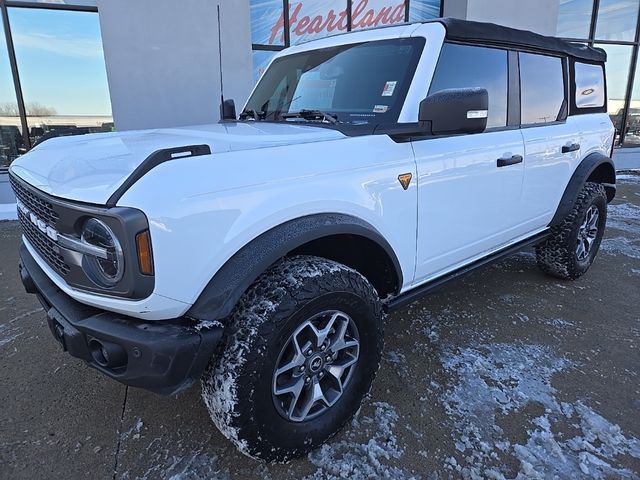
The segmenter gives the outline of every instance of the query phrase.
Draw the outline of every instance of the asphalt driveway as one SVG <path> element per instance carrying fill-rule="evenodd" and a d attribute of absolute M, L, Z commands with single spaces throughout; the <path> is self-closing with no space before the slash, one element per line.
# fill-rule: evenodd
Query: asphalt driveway
<path fill-rule="evenodd" d="M 618 198 L 610 210 L 609 228 L 601 252 L 590 272 L 577 282 L 558 281 L 544 276 L 536 267 L 534 255 L 528 251 L 477 272 L 388 318 L 385 358 L 369 399 L 355 420 L 329 444 L 300 460 L 283 465 L 262 465 L 239 454 L 211 424 L 196 386 L 181 397 L 165 398 L 117 384 L 61 352 L 49 332 L 37 299 L 24 293 L 16 271 L 19 230 L 15 222 L 0 223 L 0 477 L 8 479 L 65 478 L 279 479 L 298 478 L 516 478 L 640 478 L 640 176 L 622 175 Z"/>

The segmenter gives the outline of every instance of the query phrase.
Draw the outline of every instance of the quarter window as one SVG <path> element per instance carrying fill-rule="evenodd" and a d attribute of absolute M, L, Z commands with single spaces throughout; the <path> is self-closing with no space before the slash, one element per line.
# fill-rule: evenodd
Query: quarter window
<path fill-rule="evenodd" d="M 603 68 L 599 65 L 595 65 L 580 63 L 575 63 L 575 68 L 576 106 L 579 108 L 600 108 L 605 106 L 605 85 Z"/>
<path fill-rule="evenodd" d="M 507 122 L 508 74 L 508 58 L 506 50 L 445 43 L 443 47 L 430 90 L 430 94 L 446 89 L 463 88 L 485 88 L 489 95 L 489 111 L 487 128 L 494 128 L 505 127 Z"/>
<path fill-rule="evenodd" d="M 526 125 L 544 124 L 557 121 L 560 115 L 565 98 L 565 89 L 563 67 L 561 58 L 527 53 L 519 53 L 521 84 L 521 124 Z"/>

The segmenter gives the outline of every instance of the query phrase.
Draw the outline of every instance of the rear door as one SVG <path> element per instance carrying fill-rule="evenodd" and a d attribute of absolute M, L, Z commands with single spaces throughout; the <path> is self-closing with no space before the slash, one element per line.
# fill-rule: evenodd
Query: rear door
<path fill-rule="evenodd" d="M 568 93 L 567 76 L 567 59 L 560 57 L 520 52 L 519 57 L 519 64 L 521 83 L 521 120 L 525 151 L 525 165 L 522 213 L 530 230 L 546 227 L 555 213 L 566 186 L 582 155 L 580 129 L 576 117 L 567 117 L 567 99 Z"/>
<path fill-rule="evenodd" d="M 443 47 L 429 93 L 434 93 L 443 89 L 478 87 L 487 89 L 489 93 L 488 130 L 482 134 L 432 138 L 413 141 L 418 173 L 418 238 L 416 284 L 438 276 L 510 241 L 522 233 L 522 215 L 520 210 L 524 167 L 524 150 L 522 136 L 508 106 L 509 91 L 513 89 L 514 79 L 509 60 L 514 54 L 502 49 L 446 43 Z"/>

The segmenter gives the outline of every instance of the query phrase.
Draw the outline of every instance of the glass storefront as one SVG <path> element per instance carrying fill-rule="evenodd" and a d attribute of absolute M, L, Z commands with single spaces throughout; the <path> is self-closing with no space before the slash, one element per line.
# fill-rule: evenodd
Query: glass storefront
<path fill-rule="evenodd" d="M 291 45 L 347 31 L 426 20 L 441 16 L 441 0 L 250 0 L 251 7 L 254 77 L 256 81 L 264 71 L 277 51 Z M 556 36 L 572 41 L 584 43 L 604 48 L 609 56 L 607 71 L 609 113 L 616 127 L 616 146 L 640 146 L 640 82 L 635 75 L 639 47 L 638 20 L 640 13 L 640 0 L 559 0 Z M 631 81 L 633 88 L 628 88 Z"/>
<path fill-rule="evenodd" d="M 595 34 L 595 40 L 604 40 L 633 42 L 635 38 L 638 19 L 639 4 L 638 0 L 599 0 Z"/>
<path fill-rule="evenodd" d="M 587 39 L 590 34 L 591 20 L 593 12 L 593 0 L 560 0 L 559 7 L 557 29 L 557 35 L 564 38 Z"/>
<path fill-rule="evenodd" d="M 94 0 L 87 0 L 60 2 L 42 1 L 23 5 L 19 1 L 1 2 L 2 30 L 0 34 L 0 98 L 0 168 L 6 168 L 17 157 L 42 141 L 57 136 L 75 135 L 113 130 L 113 123 L 98 15 Z M 8 26 L 11 36 L 6 35 Z"/>
<path fill-rule="evenodd" d="M 625 45 L 596 44 L 595 46 L 602 48 L 607 52 L 607 66 L 606 75 L 608 95 L 608 111 L 616 130 L 616 143 L 620 144 L 622 136 L 622 125 L 625 109 L 625 100 L 628 84 L 628 78 L 631 62 L 631 58 L 633 47 Z"/>
<path fill-rule="evenodd" d="M 0 170 L 8 167 L 13 160 L 26 151 L 26 146 L 15 92 L 10 63 L 4 31 L 4 23 L 3 12 L 0 11 L 0 83 L 3 87 L 0 90 Z"/>
<path fill-rule="evenodd" d="M 96 0 L 0 0 L 0 133 L 0 169 L 5 168 L 16 158 L 41 140 L 53 136 L 112 130 L 113 126 L 102 48 Z M 276 52 L 288 46 L 348 31 L 426 20 L 441 16 L 441 0 L 250 0 L 254 74 L 256 81 L 266 68 Z M 609 112 L 616 127 L 618 146 L 640 146 L 640 80 L 636 74 L 639 45 L 638 20 L 640 13 L 640 0 L 558 0 L 557 37 L 605 48 L 609 56 L 608 73 Z"/>
<path fill-rule="evenodd" d="M 588 44 L 605 49 L 608 55 L 607 68 L 608 110 L 616 129 L 616 146 L 633 147 L 640 146 L 640 83 L 636 75 L 639 41 L 638 22 L 640 14 L 640 0 L 560 0 L 557 28 L 557 36 L 570 40 Z"/>
<path fill-rule="evenodd" d="M 422 21 L 440 16 L 440 0 L 254 0 L 250 0 L 251 12 L 254 71 L 254 80 L 258 79 L 276 52 L 288 46 L 344 32 L 404 23 L 408 21 Z"/>
<path fill-rule="evenodd" d="M 110 100 L 105 70 L 98 15 L 84 12 L 40 9 L 10 8 L 9 13 L 18 69 L 21 74 L 22 93 L 25 102 L 30 141 L 32 145 L 52 136 L 79 134 L 110 130 L 112 122 Z"/>

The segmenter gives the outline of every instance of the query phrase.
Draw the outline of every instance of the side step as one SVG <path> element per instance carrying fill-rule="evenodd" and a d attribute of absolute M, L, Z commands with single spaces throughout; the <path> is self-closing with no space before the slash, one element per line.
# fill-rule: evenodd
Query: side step
<path fill-rule="evenodd" d="M 426 283 L 394 298 L 384 305 L 385 311 L 390 312 L 400 309 L 410 304 L 431 292 L 480 268 L 514 254 L 526 247 L 536 245 L 546 240 L 549 236 L 549 231 L 547 230 L 534 236 L 505 248 L 494 253 Z"/>

